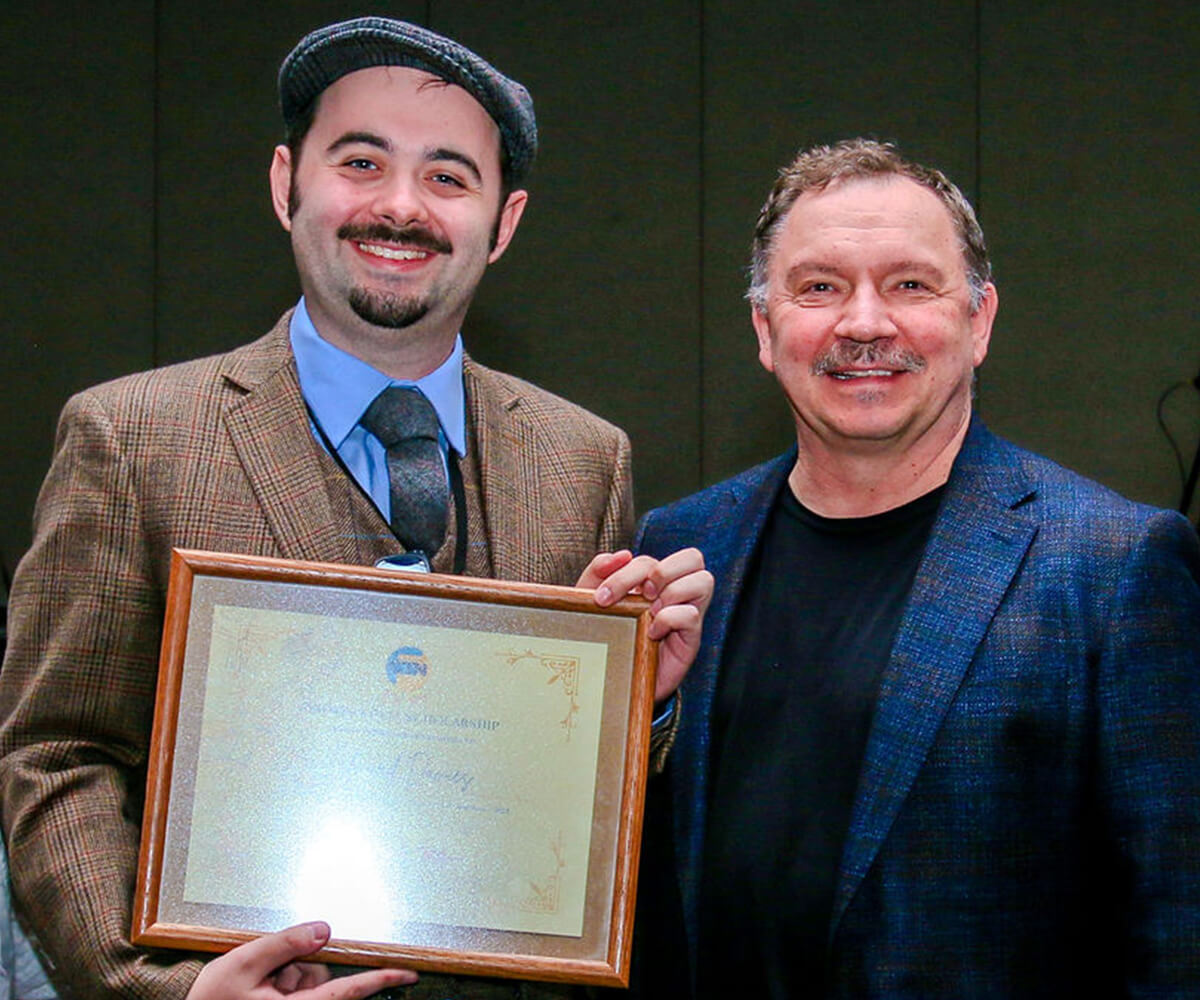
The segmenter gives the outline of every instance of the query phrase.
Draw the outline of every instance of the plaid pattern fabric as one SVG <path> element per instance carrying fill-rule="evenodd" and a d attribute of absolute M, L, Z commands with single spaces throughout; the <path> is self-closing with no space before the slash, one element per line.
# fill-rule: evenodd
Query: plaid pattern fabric
<path fill-rule="evenodd" d="M 288 342 L 286 314 L 267 337 L 230 353 L 124 378 L 83 392 L 68 402 L 60 421 L 54 459 L 36 507 L 34 543 L 17 572 L 11 593 L 8 650 L 0 680 L 0 795 L 17 905 L 56 967 L 49 971 L 59 992 L 88 1000 L 184 997 L 200 965 L 169 953 L 147 955 L 127 943 L 170 550 L 174 546 L 360 564 L 396 550 L 385 523 L 311 437 Z M 628 439 L 613 426 L 539 389 L 465 361 L 469 433 L 479 476 L 469 513 L 482 524 L 493 571 L 501 578 L 572 584 L 595 551 L 624 545 L 632 529 Z"/>
<path fill-rule="evenodd" d="M 975 420 L 955 466 L 883 678 L 842 860 L 830 933 L 831 996 L 933 997 L 1200 996 L 1200 550 L 1195 532 L 1179 515 L 1138 505 L 995 437 Z M 660 791 L 672 799 L 678 886 L 691 952 L 695 954 L 709 759 L 708 723 L 726 634 L 764 520 L 794 462 L 794 452 L 646 517 L 636 545 L 654 556 L 694 543 L 717 580 L 700 656 L 683 684 L 687 707 Z"/>

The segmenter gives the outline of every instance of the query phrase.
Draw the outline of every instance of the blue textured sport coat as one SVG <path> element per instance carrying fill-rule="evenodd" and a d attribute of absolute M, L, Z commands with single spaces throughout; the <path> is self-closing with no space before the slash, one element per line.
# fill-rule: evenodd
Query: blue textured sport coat
<path fill-rule="evenodd" d="M 1195 531 L 1180 515 L 1139 505 L 994 436 L 976 418 L 960 451 L 885 669 L 840 867 L 829 931 L 829 995 L 839 997 L 941 997 L 1200 996 L 1200 552 Z M 652 982 L 673 967 L 680 997 L 694 974 L 709 773 L 710 715 L 729 626 L 766 518 L 794 462 L 794 451 L 647 516 L 639 529 L 638 550 L 660 557 L 689 544 L 700 548 L 717 582 L 700 654 L 683 684 L 683 720 L 665 772 L 652 782 L 648 812 L 640 920 L 650 912 L 637 961 Z M 680 927 L 673 935 L 665 899 L 677 895 Z"/>

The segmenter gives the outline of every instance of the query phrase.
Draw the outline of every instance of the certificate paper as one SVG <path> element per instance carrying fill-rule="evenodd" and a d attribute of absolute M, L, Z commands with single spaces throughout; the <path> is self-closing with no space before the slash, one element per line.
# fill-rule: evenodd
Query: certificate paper
<path fill-rule="evenodd" d="M 582 925 L 606 651 L 603 644 L 249 609 L 218 605 L 213 608 L 212 640 L 190 836 L 186 899 L 262 908 L 276 907 L 280 871 L 294 894 L 291 912 L 336 914 L 339 932 L 355 937 L 388 937 L 410 920 L 579 936 Z M 393 887 L 388 900 L 364 906 L 381 882 Z"/>
<path fill-rule="evenodd" d="M 625 979 L 645 762 L 640 730 L 648 724 L 650 678 L 634 651 L 647 646 L 643 601 L 616 615 L 597 609 L 586 592 L 270 560 L 177 552 L 189 599 L 180 608 L 174 572 L 162 669 L 134 932 L 141 943 L 217 950 L 303 920 L 323 919 L 334 927 L 328 960 L 616 984 Z"/>

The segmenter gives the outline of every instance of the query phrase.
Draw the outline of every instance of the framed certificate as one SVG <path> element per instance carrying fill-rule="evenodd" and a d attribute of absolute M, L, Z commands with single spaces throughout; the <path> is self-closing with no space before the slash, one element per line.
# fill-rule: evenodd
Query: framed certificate
<path fill-rule="evenodd" d="M 586 590 L 178 550 L 173 554 L 153 731 L 132 937 L 140 945 L 219 951 L 305 919 L 327 920 L 335 935 L 318 957 L 328 962 L 611 985 L 627 984 L 655 667 L 646 601 L 634 597 L 602 610 Z"/>

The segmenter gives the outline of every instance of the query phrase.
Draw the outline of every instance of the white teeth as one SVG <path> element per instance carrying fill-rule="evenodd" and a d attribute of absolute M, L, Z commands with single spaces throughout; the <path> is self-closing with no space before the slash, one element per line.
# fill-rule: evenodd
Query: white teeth
<path fill-rule="evenodd" d="M 858 378 L 891 376 L 894 372 L 890 370 L 878 369 L 880 370 L 860 370 L 840 371 L 832 373 L 835 378 L 846 380 Z"/>
<path fill-rule="evenodd" d="M 358 243 L 357 245 L 363 252 L 387 259 L 396 260 L 410 260 L 423 259 L 428 256 L 427 252 L 419 250 L 395 248 L 386 247 L 374 244 Z"/>

